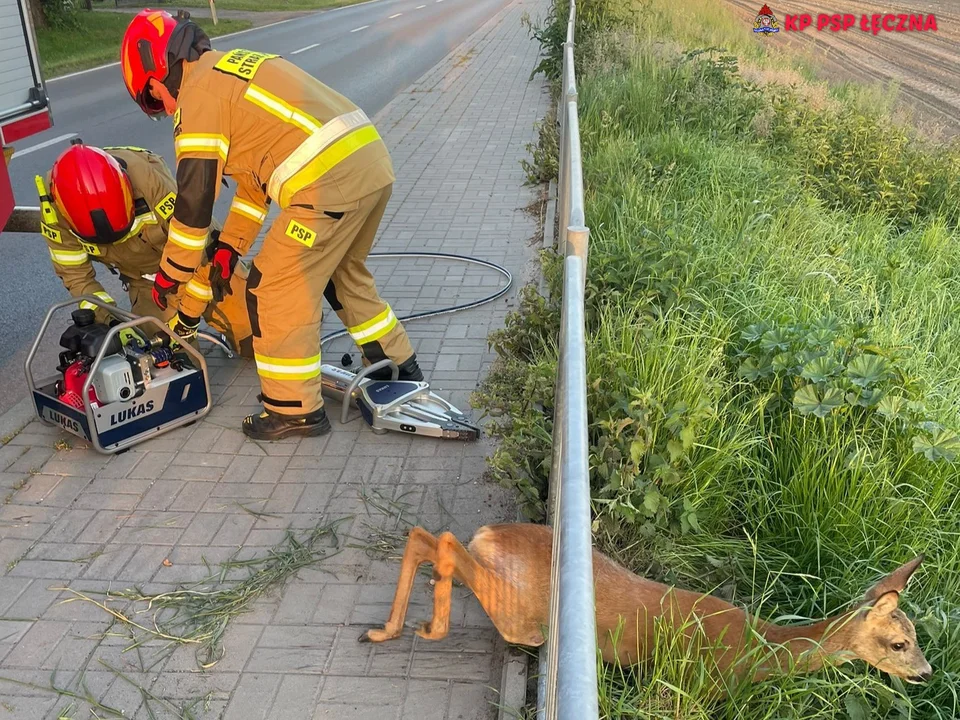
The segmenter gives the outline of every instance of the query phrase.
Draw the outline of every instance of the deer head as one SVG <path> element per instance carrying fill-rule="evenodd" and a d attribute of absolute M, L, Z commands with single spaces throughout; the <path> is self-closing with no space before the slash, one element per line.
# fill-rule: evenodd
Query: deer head
<path fill-rule="evenodd" d="M 918 644 L 913 623 L 898 606 L 900 594 L 904 591 L 909 580 L 923 559 L 922 555 L 901 566 L 867 591 L 849 627 L 848 646 L 858 657 L 882 671 L 915 684 L 927 681 L 932 675 L 932 669 Z"/>

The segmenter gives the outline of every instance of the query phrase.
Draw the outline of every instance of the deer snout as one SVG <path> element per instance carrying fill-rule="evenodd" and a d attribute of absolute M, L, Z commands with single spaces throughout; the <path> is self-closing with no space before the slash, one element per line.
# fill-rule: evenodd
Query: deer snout
<path fill-rule="evenodd" d="M 928 663 L 925 669 L 922 670 L 915 675 L 908 678 L 908 681 L 917 684 L 927 682 L 933 677 L 933 669 Z"/>

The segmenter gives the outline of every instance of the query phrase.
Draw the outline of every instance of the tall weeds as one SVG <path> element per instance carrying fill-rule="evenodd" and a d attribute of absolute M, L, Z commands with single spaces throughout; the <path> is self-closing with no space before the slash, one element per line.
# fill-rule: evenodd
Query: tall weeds
<path fill-rule="evenodd" d="M 723 702 L 711 700 L 693 658 L 659 651 L 650 666 L 631 672 L 603 667 L 601 693 L 605 717 L 775 718 L 950 718 L 960 715 L 960 545 L 958 402 L 960 398 L 960 231 L 960 152 L 931 146 L 847 89 L 826 89 L 806 81 L 807 70 L 759 45 L 714 4 L 705 2 L 584 0 L 577 49 L 588 224 L 592 231 L 587 293 L 590 446 L 595 538 L 598 546 L 640 573 L 727 597 L 766 617 L 824 617 L 857 598 L 870 581 L 921 551 L 928 559 L 904 599 L 937 677 L 925 687 L 910 688 L 859 663 L 805 677 L 787 677 L 736 690 Z M 502 359 L 478 394 L 503 440 L 492 464 L 500 481 L 519 487 L 530 516 L 541 519 L 550 455 L 558 319 L 556 266 L 547 262 L 552 301 L 526 291 L 520 311 L 491 340 Z M 545 72 L 555 72 L 556 45 L 545 52 Z M 559 33 L 547 26 L 539 37 L 549 44 Z M 558 2 L 554 25 L 567 15 Z"/>

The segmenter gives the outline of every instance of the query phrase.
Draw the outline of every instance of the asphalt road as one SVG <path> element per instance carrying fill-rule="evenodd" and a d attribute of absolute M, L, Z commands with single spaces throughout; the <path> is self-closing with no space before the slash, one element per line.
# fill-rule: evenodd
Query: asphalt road
<path fill-rule="evenodd" d="M 378 0 L 363 4 L 326 11 L 212 40 L 216 50 L 242 48 L 280 54 L 352 100 L 371 117 L 507 4 L 509 0 Z M 173 140 L 169 118 L 156 123 L 144 116 L 126 93 L 117 64 L 48 82 L 55 127 L 20 144 L 9 168 L 17 204 L 37 205 L 33 176 L 46 172 L 72 137 L 78 136 L 91 145 L 134 145 L 160 152 L 174 168 Z M 46 248 L 39 235 L 0 234 L 0 414 L 26 396 L 23 361 L 50 305 L 70 297 L 53 272 Z M 51 342 L 35 364 L 41 374 L 53 373 L 56 364 L 55 341 L 69 317 L 67 311 L 61 311 L 62 322 L 50 327 Z M 104 267 L 96 273 L 106 289 L 119 299 L 124 297 L 118 282 Z M 218 200 L 217 216 L 223 219 L 230 201 L 229 191 Z"/>

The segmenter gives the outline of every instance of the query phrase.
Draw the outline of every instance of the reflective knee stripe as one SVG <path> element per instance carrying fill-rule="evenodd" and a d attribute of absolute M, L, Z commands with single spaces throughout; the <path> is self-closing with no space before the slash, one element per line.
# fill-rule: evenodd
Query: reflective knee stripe
<path fill-rule="evenodd" d="M 196 153 L 219 156 L 226 163 L 229 151 L 229 141 L 225 136 L 218 134 L 193 133 L 180 135 L 175 141 L 175 153 L 178 160 L 183 153 Z"/>
<path fill-rule="evenodd" d="M 171 226 L 168 233 L 168 239 L 176 245 L 188 250 L 203 250 L 207 244 L 207 232 L 199 235 L 188 233 L 178 230 Z"/>
<path fill-rule="evenodd" d="M 278 380 L 305 380 L 315 378 L 321 374 L 321 362 L 319 354 L 306 358 L 278 358 L 266 356 L 255 353 L 255 358 L 258 374 L 262 377 Z"/>
<path fill-rule="evenodd" d="M 107 303 L 116 304 L 114 299 L 109 294 L 104 291 L 92 293 L 97 297 Z M 78 306 L 82 309 L 86 309 L 97 310 L 99 307 L 87 301 L 82 301 Z"/>
<path fill-rule="evenodd" d="M 209 302 L 213 300 L 213 293 L 211 287 L 208 285 L 203 284 L 192 278 L 186 285 L 185 288 L 186 292 L 196 298 L 202 301 Z"/>
<path fill-rule="evenodd" d="M 67 267 L 74 267 L 82 265 L 88 262 L 88 254 L 82 250 L 77 251 L 63 250 L 56 250 L 50 249 L 50 254 L 53 261 L 57 264 Z"/>
<path fill-rule="evenodd" d="M 299 110 L 280 98 L 255 85 L 251 84 L 244 94 L 245 98 L 254 104 L 284 121 L 295 125 L 310 135 L 320 132 L 322 124 L 311 116 Z"/>
<path fill-rule="evenodd" d="M 318 179 L 344 159 L 366 145 L 381 138 L 364 112 L 359 110 L 337 117 L 330 121 L 317 132 L 311 135 L 281 163 L 276 168 L 269 179 L 267 190 L 269 196 L 283 208 L 287 207 L 292 196 L 300 190 Z"/>
<path fill-rule="evenodd" d="M 350 334 L 357 344 L 369 343 L 380 339 L 396 327 L 398 320 L 389 305 L 385 310 L 370 320 L 362 324 L 348 328 Z"/>
<path fill-rule="evenodd" d="M 266 218 L 267 213 L 265 208 L 261 208 L 252 204 L 236 198 L 235 197 L 230 206 L 230 212 L 234 212 L 249 219 L 262 224 Z"/>

